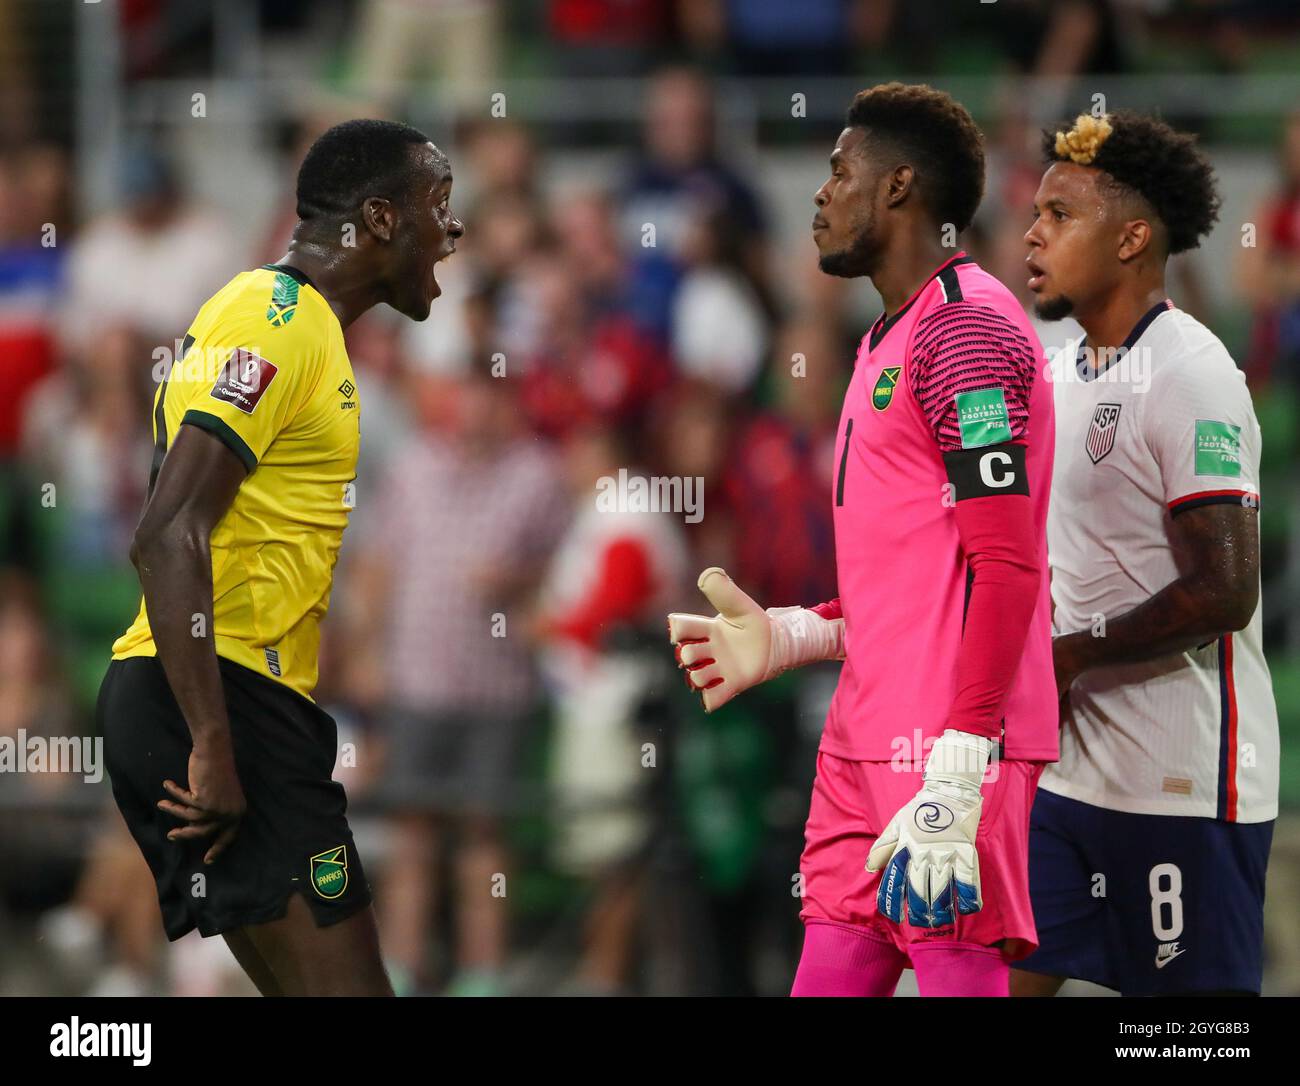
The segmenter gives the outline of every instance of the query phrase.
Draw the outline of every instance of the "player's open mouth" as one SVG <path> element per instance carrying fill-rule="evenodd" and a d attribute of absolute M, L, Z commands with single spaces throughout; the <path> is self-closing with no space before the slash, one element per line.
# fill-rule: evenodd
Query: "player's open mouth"
<path fill-rule="evenodd" d="M 429 278 L 430 294 L 432 298 L 438 298 L 441 294 L 441 288 L 436 277 L 436 269 L 437 265 L 447 260 L 457 250 L 453 247 L 437 259 L 434 264 L 430 269 Z"/>
<path fill-rule="evenodd" d="M 1030 291 L 1036 291 L 1041 288 L 1045 279 L 1045 274 L 1039 266 L 1030 259 L 1026 259 L 1026 264 L 1027 268 L 1030 273 L 1030 277 L 1027 281 L 1027 286 Z"/>

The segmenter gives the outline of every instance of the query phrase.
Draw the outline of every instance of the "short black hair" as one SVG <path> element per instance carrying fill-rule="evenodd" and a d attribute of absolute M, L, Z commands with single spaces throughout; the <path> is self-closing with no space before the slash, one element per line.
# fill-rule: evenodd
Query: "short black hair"
<path fill-rule="evenodd" d="M 384 120 L 354 119 L 333 126 L 316 139 L 306 154 L 298 172 L 296 188 L 297 214 L 300 219 L 329 218 L 352 213 L 366 197 L 376 196 L 396 200 L 404 195 L 415 173 L 412 146 L 431 142 L 425 134 L 406 124 Z"/>
<path fill-rule="evenodd" d="M 882 139 L 902 154 L 914 169 L 922 198 L 939 223 L 952 223 L 959 232 L 968 228 L 983 196 L 985 163 L 983 136 L 968 111 L 947 93 L 927 85 L 892 82 L 865 89 L 855 97 L 845 116 L 845 127 L 864 129 L 870 137 Z"/>
<path fill-rule="evenodd" d="M 1102 170 L 1114 184 L 1138 194 L 1152 207 L 1167 232 L 1169 254 L 1196 248 L 1218 219 L 1221 203 L 1212 165 L 1197 145 L 1195 136 L 1178 132 L 1160 119 L 1127 110 L 1119 110 L 1097 118 L 1085 113 L 1061 130 L 1044 130 L 1042 147 L 1047 163 L 1072 162 Z"/>

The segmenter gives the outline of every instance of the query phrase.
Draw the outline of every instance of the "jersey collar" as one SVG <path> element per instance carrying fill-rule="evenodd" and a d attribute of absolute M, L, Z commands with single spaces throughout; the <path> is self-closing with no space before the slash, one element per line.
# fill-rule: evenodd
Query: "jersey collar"
<path fill-rule="evenodd" d="M 1095 368 L 1088 363 L 1087 356 L 1087 341 L 1085 337 L 1080 341 L 1076 357 L 1076 369 L 1081 381 L 1093 381 L 1128 353 L 1155 319 L 1163 313 L 1176 308 L 1171 300 L 1167 298 L 1153 306 L 1140 318 L 1123 342 L 1103 367 Z"/>
<path fill-rule="evenodd" d="M 960 264 L 975 263 L 964 251 L 959 251 L 954 257 L 940 265 L 899 309 L 893 316 L 887 318 L 883 312 L 872 327 L 869 336 L 869 348 L 873 351 L 889 331 L 908 311 L 932 281 L 947 270 Z"/>
<path fill-rule="evenodd" d="M 316 289 L 314 284 L 302 270 L 286 264 L 264 264 L 261 268 L 286 275 L 300 284 Z"/>

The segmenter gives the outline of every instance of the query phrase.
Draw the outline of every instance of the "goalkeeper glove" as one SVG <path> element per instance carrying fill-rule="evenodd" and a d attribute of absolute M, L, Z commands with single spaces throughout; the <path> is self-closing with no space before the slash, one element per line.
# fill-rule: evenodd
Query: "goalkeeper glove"
<path fill-rule="evenodd" d="M 981 784 L 992 749 L 992 739 L 948 728 L 932 745 L 919 793 L 891 819 L 870 851 L 866 870 L 874 872 L 884 869 L 877 895 L 878 911 L 896 923 L 902 923 L 905 894 L 907 919 L 913 926 L 935 928 L 953 924 L 954 899 L 958 914 L 973 914 L 982 908 L 978 855 L 975 844 L 982 803 Z"/>
<path fill-rule="evenodd" d="M 743 691 L 793 668 L 813 661 L 844 658 L 844 619 L 829 620 L 801 606 L 763 609 L 716 566 L 702 572 L 696 584 L 719 613 L 715 617 L 677 613 L 668 615 L 669 634 L 679 666 L 686 669 L 686 683 L 701 694 L 706 713 L 715 710 Z"/>

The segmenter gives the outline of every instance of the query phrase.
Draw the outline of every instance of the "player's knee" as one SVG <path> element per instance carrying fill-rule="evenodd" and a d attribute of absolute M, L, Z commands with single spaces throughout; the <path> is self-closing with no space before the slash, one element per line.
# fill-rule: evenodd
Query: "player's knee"
<path fill-rule="evenodd" d="M 259 947 L 285 995 L 318 996 L 390 996 L 394 994 L 382 962 L 373 910 L 368 906 L 344 920 L 324 927 L 318 926 L 311 908 L 301 895 L 293 894 L 288 901 L 285 916 L 274 928 L 260 932 Z"/>

